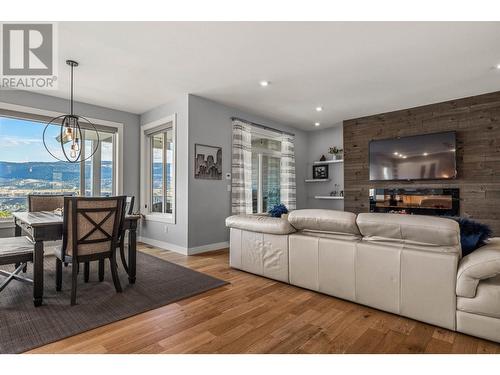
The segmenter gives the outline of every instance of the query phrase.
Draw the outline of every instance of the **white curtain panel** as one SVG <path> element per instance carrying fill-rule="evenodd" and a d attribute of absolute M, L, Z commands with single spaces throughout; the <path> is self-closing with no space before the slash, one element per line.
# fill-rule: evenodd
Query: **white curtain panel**
<path fill-rule="evenodd" d="M 284 134 L 282 138 L 281 145 L 281 153 L 280 186 L 280 190 L 281 202 L 290 210 L 296 210 L 296 183 L 295 164 L 294 141 L 294 136 Z"/>
<path fill-rule="evenodd" d="M 231 196 L 232 214 L 252 214 L 252 165 L 251 142 L 251 125 L 238 120 L 233 120 L 232 149 L 232 184 Z"/>

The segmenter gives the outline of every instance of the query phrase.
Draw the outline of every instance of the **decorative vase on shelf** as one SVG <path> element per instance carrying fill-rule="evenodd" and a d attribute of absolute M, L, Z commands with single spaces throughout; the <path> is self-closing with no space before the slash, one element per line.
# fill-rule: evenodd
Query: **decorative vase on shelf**
<path fill-rule="evenodd" d="M 333 155 L 332 156 L 332 160 L 341 160 L 343 156 L 343 149 L 342 149 L 335 146 L 329 148 L 329 154 Z"/>

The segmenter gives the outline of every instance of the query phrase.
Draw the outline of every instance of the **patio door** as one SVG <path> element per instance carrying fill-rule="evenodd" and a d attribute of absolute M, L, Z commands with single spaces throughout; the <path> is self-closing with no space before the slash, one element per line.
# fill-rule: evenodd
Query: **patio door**
<path fill-rule="evenodd" d="M 281 142 L 275 139 L 265 138 L 259 134 L 252 134 L 252 208 L 254 213 L 263 213 L 267 212 L 274 206 L 280 203 L 280 196 L 281 156 Z"/>

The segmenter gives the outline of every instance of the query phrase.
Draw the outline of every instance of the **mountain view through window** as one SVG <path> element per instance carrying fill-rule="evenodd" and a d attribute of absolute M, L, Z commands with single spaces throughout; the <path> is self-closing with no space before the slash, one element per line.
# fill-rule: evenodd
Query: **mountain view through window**
<path fill-rule="evenodd" d="M 0 117 L 0 218 L 10 217 L 12 212 L 27 210 L 27 195 L 31 193 L 44 194 L 66 193 L 76 195 L 105 195 L 113 195 L 113 152 L 114 148 L 113 134 L 99 131 L 99 145 L 96 153 L 88 160 L 84 162 L 83 175 L 81 163 L 70 163 L 57 160 L 50 155 L 44 147 L 43 140 L 44 123 L 19 119 Z M 64 159 L 56 140 L 59 133 L 59 126 L 50 126 L 46 133 L 47 147 L 57 156 Z M 84 152 L 86 157 L 91 154 L 97 141 L 95 131 L 82 131 L 85 142 Z"/>

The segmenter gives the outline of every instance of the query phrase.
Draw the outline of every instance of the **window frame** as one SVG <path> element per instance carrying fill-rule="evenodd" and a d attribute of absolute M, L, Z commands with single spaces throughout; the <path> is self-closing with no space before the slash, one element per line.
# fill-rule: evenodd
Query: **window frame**
<path fill-rule="evenodd" d="M 140 211 L 146 220 L 172 224 L 176 224 L 177 190 L 177 177 L 176 172 L 177 148 L 176 125 L 176 113 L 145 124 L 141 126 L 140 140 L 141 142 L 141 166 L 140 177 L 141 183 L 140 192 Z M 172 141 L 173 145 L 172 160 L 172 186 L 173 192 L 172 213 L 162 213 L 150 211 L 152 199 L 151 172 L 152 151 L 151 142 L 151 137 L 155 134 L 165 132 L 170 129 L 172 130 Z M 162 168 L 166 171 L 166 162 Z M 166 207 L 166 199 L 163 206 Z M 167 142 L 164 142 L 166 148 Z M 166 176 L 166 172 L 164 172 L 164 176 Z M 163 188 L 166 189 L 166 184 Z"/>
<path fill-rule="evenodd" d="M 114 194 L 119 195 L 123 194 L 123 142 L 124 124 L 122 123 L 99 119 L 86 116 L 97 128 L 97 131 L 100 126 L 102 131 L 110 127 L 113 131 L 113 142 L 115 142 L 113 149 L 113 184 Z M 13 118 L 23 120 L 44 123 L 48 122 L 53 118 L 64 115 L 64 113 L 31 107 L 13 104 L 4 102 L 0 102 L 0 116 Z M 14 226 L 14 221 L 12 217 L 9 218 L 0 218 L 0 229 L 10 228 Z"/>
<path fill-rule="evenodd" d="M 112 153 L 113 157 L 112 164 L 113 172 L 112 191 L 111 195 L 117 195 L 117 188 L 116 175 L 115 170 L 117 166 L 117 143 L 118 135 L 116 131 L 112 132 L 105 130 L 101 130 L 97 127 L 97 131 L 103 132 L 111 134 L 112 142 Z M 80 163 L 80 173 L 86 178 L 91 178 L 91 190 L 93 191 L 98 190 L 98 196 L 104 196 L 102 193 L 102 172 L 103 171 L 99 170 L 99 180 L 94 182 L 94 175 L 90 176 L 85 176 L 85 163 Z M 92 164 L 92 172 L 98 169 L 102 160 L 102 137 L 101 141 L 98 147 L 97 152 L 89 159 Z M 86 186 L 85 181 L 80 186 L 80 195 L 83 197 L 87 196 L 86 193 Z M 85 155 L 86 145 L 86 140 L 84 135 L 83 138 L 83 142 L 81 142 L 81 147 L 82 155 Z M 92 149 L 96 146 L 92 145 Z"/>

